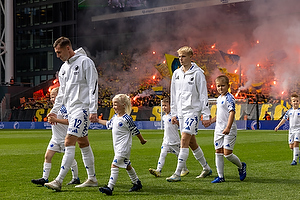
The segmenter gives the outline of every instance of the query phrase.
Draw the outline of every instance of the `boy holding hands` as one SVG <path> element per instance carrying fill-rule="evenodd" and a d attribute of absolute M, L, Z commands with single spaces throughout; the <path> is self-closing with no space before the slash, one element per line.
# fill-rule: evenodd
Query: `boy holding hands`
<path fill-rule="evenodd" d="M 158 162 L 157 167 L 156 169 L 150 168 L 149 171 L 152 174 L 156 177 L 160 177 L 161 175 L 161 171 L 164 165 L 166 157 L 168 153 L 172 153 L 176 155 L 178 157 L 180 149 L 180 137 L 178 131 L 178 122 L 174 124 L 173 125 L 171 120 L 172 116 L 170 110 L 170 99 L 171 98 L 167 97 L 162 100 L 162 110 L 166 113 L 162 117 L 163 122 L 164 126 L 164 134 L 163 141 L 162 143 L 160 156 Z M 188 174 L 190 172 L 189 171 L 186 166 L 182 169 L 180 176 L 184 176 Z"/>
<path fill-rule="evenodd" d="M 300 117 L 299 100 L 299 96 L 296 94 L 292 94 L 291 97 L 291 102 L 292 108 L 291 108 L 287 111 L 282 119 L 276 127 L 275 126 L 275 131 L 277 131 L 288 119 L 289 121 L 289 145 L 291 150 L 293 150 L 293 160 L 291 164 L 292 165 L 297 165 L 297 162 L 299 155 L 300 129 Z"/>
<path fill-rule="evenodd" d="M 233 95 L 228 92 L 229 86 L 229 81 L 228 77 L 224 75 L 221 75 L 216 78 L 216 86 L 217 90 L 220 95 L 217 100 L 217 113 L 216 117 L 212 118 L 210 123 L 216 122 L 215 130 L 214 135 L 214 144 L 216 152 L 215 155 L 215 159 L 218 176 L 211 183 L 218 183 L 225 182 L 224 175 L 224 157 L 231 162 L 237 166 L 238 168 L 240 179 L 242 182 L 246 177 L 246 164 L 241 162 L 239 158 L 233 153 L 233 149 L 236 141 L 237 132 L 237 128 L 235 120 L 235 100 Z"/>

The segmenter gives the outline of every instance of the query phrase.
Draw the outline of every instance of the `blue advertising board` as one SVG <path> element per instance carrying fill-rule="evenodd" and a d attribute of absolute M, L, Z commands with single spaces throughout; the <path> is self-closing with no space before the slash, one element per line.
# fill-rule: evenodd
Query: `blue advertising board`
<path fill-rule="evenodd" d="M 0 129 L 51 129 L 51 125 L 47 122 L 20 122 L 16 121 L 14 122 L 0 122 Z M 159 121 L 135 121 L 136 126 L 140 129 L 161 129 L 161 122 Z M 238 129 L 247 130 L 256 130 L 257 128 L 257 121 L 255 120 L 248 120 L 246 121 L 242 120 L 238 120 L 236 121 Z M 275 126 L 279 123 L 279 120 L 263 120 L 259 121 L 259 129 L 262 130 L 274 130 Z M 106 129 L 106 126 L 96 123 L 91 123 L 89 127 L 89 129 Z M 213 124 L 207 128 L 205 128 L 200 122 L 199 124 L 199 129 L 209 129 L 211 130 L 215 128 L 215 124 Z M 287 121 L 285 124 L 281 126 L 279 130 L 289 130 L 289 125 Z"/>

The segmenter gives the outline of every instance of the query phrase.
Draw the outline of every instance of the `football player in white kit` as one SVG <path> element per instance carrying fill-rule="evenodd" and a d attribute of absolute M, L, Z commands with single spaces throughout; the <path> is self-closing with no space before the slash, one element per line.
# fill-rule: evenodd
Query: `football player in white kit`
<path fill-rule="evenodd" d="M 236 141 L 237 133 L 237 128 L 235 120 L 235 100 L 233 95 L 228 92 L 229 86 L 229 81 L 228 77 L 224 75 L 221 75 L 216 78 L 216 86 L 217 90 L 220 95 L 217 99 L 217 112 L 216 117 L 211 119 L 211 123 L 217 122 L 216 123 L 214 135 L 215 159 L 218 176 L 211 183 L 220 183 L 225 181 L 224 174 L 224 157 L 229 161 L 237 166 L 241 182 L 246 178 L 246 164 L 240 161 L 240 159 L 233 153 L 233 149 Z"/>
<path fill-rule="evenodd" d="M 296 94 L 292 94 L 290 99 L 291 101 L 292 108 L 289 109 L 285 114 L 283 118 L 275 128 L 275 132 L 276 131 L 288 120 L 289 120 L 289 135 L 288 140 L 290 149 L 293 150 L 293 160 L 291 164 L 292 165 L 297 165 L 297 161 L 299 157 L 299 152 L 300 132 L 300 117 L 299 100 L 299 96 Z"/>
<path fill-rule="evenodd" d="M 162 117 L 164 128 L 164 135 L 162 144 L 161 148 L 161 152 L 158 161 L 157 167 L 156 169 L 150 168 L 149 171 L 152 174 L 157 177 L 161 177 L 161 171 L 164 165 L 166 157 L 168 153 L 172 153 L 176 155 L 178 157 L 180 149 L 180 137 L 178 131 L 178 123 L 174 124 L 172 124 L 171 120 L 172 116 L 170 112 L 170 99 L 171 98 L 167 97 L 162 100 L 162 108 L 165 113 Z M 180 175 L 181 177 L 186 175 L 190 172 L 189 171 L 185 165 L 182 170 Z"/>
<path fill-rule="evenodd" d="M 82 47 L 75 51 L 73 49 L 70 40 L 65 37 L 60 37 L 54 42 L 53 46 L 57 57 L 61 59 L 64 63 L 61 67 L 59 73 L 59 78 L 60 88 L 54 106 L 47 117 L 56 116 L 61 105 L 65 105 L 68 112 L 68 121 L 69 123 L 67 133 L 65 140 L 65 153 L 63 157 L 59 174 L 53 182 L 43 184 L 48 188 L 58 191 L 61 191 L 61 185 L 73 161 L 75 154 L 75 146 L 77 142 L 81 150 L 83 161 L 89 178 L 83 183 L 74 187 L 93 187 L 98 186 L 98 184 L 95 173 L 94 160 L 94 156 L 88 140 L 88 129 L 90 122 L 97 122 L 98 92 L 98 74 L 93 61 L 88 57 Z"/>
<path fill-rule="evenodd" d="M 194 156 L 199 162 L 203 168 L 201 174 L 195 178 L 204 178 L 212 174 L 212 170 L 206 161 L 203 151 L 197 143 L 196 137 L 198 130 L 198 124 L 201 113 L 203 117 L 202 123 L 206 128 L 209 124 L 210 116 L 210 111 L 208 105 L 207 85 L 203 70 L 199 68 L 196 64 L 192 62 L 193 51 L 191 47 L 185 46 L 177 50 L 181 67 L 175 70 L 172 77 L 171 86 L 171 106 L 172 122 L 173 124 L 177 123 L 177 116 L 179 120 L 179 126 L 181 133 L 181 146 L 176 170 L 174 174 L 166 179 L 167 181 L 172 182 L 182 181 L 181 180 L 180 174 L 186 163 L 189 153 L 189 146 L 191 149 Z"/>
<path fill-rule="evenodd" d="M 47 150 L 45 154 L 45 159 L 43 167 L 43 174 L 42 178 L 38 179 L 32 179 L 31 182 L 35 184 L 44 186 L 45 183 L 48 183 L 48 179 L 50 172 L 52 164 L 51 162 L 53 157 L 55 153 L 59 153 L 64 152 L 65 148 L 64 143 L 65 137 L 67 133 L 68 122 L 67 115 L 67 111 L 64 105 L 62 105 L 62 106 L 58 112 L 57 117 L 58 118 L 50 117 L 49 116 L 48 121 L 52 123 L 56 123 L 58 124 L 54 125 L 51 126 L 52 130 L 52 137 L 47 148 Z M 73 179 L 66 185 L 76 184 L 80 184 L 80 180 L 78 176 L 78 168 L 76 160 L 74 159 L 72 164 L 71 167 L 72 175 Z M 59 87 L 55 87 L 57 88 L 52 89 L 50 93 L 50 101 L 54 104 L 56 97 L 58 93 Z"/>
<path fill-rule="evenodd" d="M 100 186 L 99 191 L 107 195 L 111 195 L 118 178 L 119 172 L 119 168 L 125 168 L 132 182 L 133 186 L 129 191 L 130 192 L 137 191 L 142 189 L 142 185 L 134 169 L 131 164 L 130 160 L 130 156 L 132 143 L 132 136 L 137 136 L 142 144 L 144 144 L 147 142 L 137 128 L 132 119 L 130 115 L 131 111 L 131 104 L 130 99 L 127 95 L 123 94 L 119 94 L 114 97 L 112 101 L 114 110 L 116 114 L 109 120 L 110 121 L 98 119 L 98 123 L 102 124 L 107 126 L 107 128 L 112 130 L 113 141 L 114 153 L 115 153 L 113 161 L 111 165 L 111 173 L 109 181 L 107 186 L 101 187 Z"/>

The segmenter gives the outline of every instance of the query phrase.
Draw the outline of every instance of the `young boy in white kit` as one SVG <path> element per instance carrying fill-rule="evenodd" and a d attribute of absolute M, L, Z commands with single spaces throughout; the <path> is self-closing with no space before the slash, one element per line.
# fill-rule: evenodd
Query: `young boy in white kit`
<path fill-rule="evenodd" d="M 156 169 L 150 168 L 149 171 L 152 174 L 157 177 L 161 177 L 161 171 L 164 165 L 166 157 L 168 153 L 172 153 L 176 155 L 178 157 L 180 149 L 180 137 L 178 131 L 178 127 L 179 123 L 172 124 L 171 120 L 172 116 L 170 112 L 170 99 L 171 98 L 167 97 L 162 100 L 162 108 L 165 113 L 162 117 L 163 122 L 164 126 L 164 134 L 163 141 L 162 143 L 160 156 L 158 160 L 157 168 Z M 181 176 L 186 176 L 189 172 L 189 171 L 186 166 L 182 169 L 181 174 Z"/>
<path fill-rule="evenodd" d="M 240 179 L 242 182 L 246 177 L 246 164 L 241 162 L 239 158 L 233 153 L 233 149 L 236 141 L 237 133 L 237 128 L 235 120 L 235 100 L 233 95 L 228 92 L 229 86 L 229 81 L 228 77 L 224 75 L 221 75 L 216 78 L 216 86 L 217 90 L 220 95 L 217 99 L 217 112 L 216 117 L 212 118 L 210 123 L 216 122 L 215 130 L 214 135 L 215 157 L 216 166 L 218 175 L 211 183 L 218 183 L 225 182 L 224 173 L 224 157 L 229 161 L 237 166 L 238 168 Z"/>
<path fill-rule="evenodd" d="M 48 183 L 48 179 L 50 172 L 52 164 L 51 162 L 54 155 L 54 154 L 58 152 L 58 153 L 63 152 L 64 154 L 65 148 L 64 141 L 67 134 L 68 122 L 67 110 L 66 110 L 65 106 L 62 106 L 58 113 L 57 117 L 49 117 L 48 120 L 51 123 L 56 123 L 56 125 L 51 125 L 52 131 L 52 137 L 47 148 L 47 150 L 45 154 L 45 159 L 43 169 L 43 174 L 42 178 L 38 179 L 32 179 L 31 182 L 35 184 L 44 186 L 45 183 Z M 74 158 L 71 168 L 73 179 L 66 185 L 75 184 L 80 184 L 80 180 L 78 176 L 78 168 L 76 160 Z M 55 87 L 57 88 L 52 89 L 50 93 L 50 101 L 54 104 L 56 97 L 58 93 L 59 87 Z"/>
<path fill-rule="evenodd" d="M 108 129 L 112 129 L 113 142 L 114 150 L 115 155 L 111 165 L 111 173 L 108 184 L 107 186 L 101 187 L 100 186 L 99 191 L 107 195 L 111 195 L 118 178 L 119 172 L 119 168 L 125 168 L 134 186 L 128 191 L 130 192 L 137 191 L 142 189 L 142 185 L 134 169 L 131 164 L 130 159 L 131 150 L 132 142 L 132 136 L 137 136 L 142 144 L 144 144 L 147 142 L 137 128 L 133 121 L 132 117 L 130 116 L 131 110 L 131 104 L 130 99 L 127 95 L 123 94 L 118 94 L 112 99 L 113 104 L 113 108 L 116 114 L 108 121 L 106 120 L 97 119 L 99 124 L 106 125 Z"/>
<path fill-rule="evenodd" d="M 292 108 L 289 109 L 285 114 L 283 118 L 275 128 L 275 132 L 276 131 L 288 120 L 289 120 L 289 146 L 292 151 L 293 149 L 293 160 L 291 164 L 292 165 L 297 165 L 297 161 L 299 156 L 299 152 L 300 132 L 300 117 L 299 100 L 299 96 L 296 94 L 292 94 L 291 97 L 291 102 Z"/>

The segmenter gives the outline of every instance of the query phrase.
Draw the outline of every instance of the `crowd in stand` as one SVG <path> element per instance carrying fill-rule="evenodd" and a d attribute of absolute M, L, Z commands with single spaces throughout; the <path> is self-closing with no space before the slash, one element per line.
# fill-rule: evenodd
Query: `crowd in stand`
<path fill-rule="evenodd" d="M 144 92 L 140 88 L 139 90 L 130 94 L 129 95 L 133 106 L 139 107 L 144 106 L 151 107 L 160 105 L 162 99 L 169 96 L 169 93 L 167 91 L 163 91 L 161 95 L 156 95 L 155 93 L 144 95 L 140 95 Z M 257 102 L 256 99 L 258 96 L 258 103 L 268 103 L 273 104 L 280 103 L 280 99 L 276 99 L 268 95 L 252 93 L 248 91 L 244 91 L 239 93 L 236 99 L 247 99 L 247 103 L 251 104 Z M 52 107 L 52 104 L 49 99 L 49 93 L 44 98 L 36 100 L 32 98 L 27 99 L 26 101 L 21 103 L 19 107 L 14 107 L 11 109 L 47 109 Z M 98 106 L 103 108 L 108 107 L 112 107 L 112 103 L 111 99 L 114 95 L 112 91 L 108 88 L 102 87 L 99 91 L 99 97 Z M 208 96 L 213 99 L 219 97 L 215 89 L 208 88 Z M 145 89 L 150 89 L 148 88 L 142 88 Z"/>

